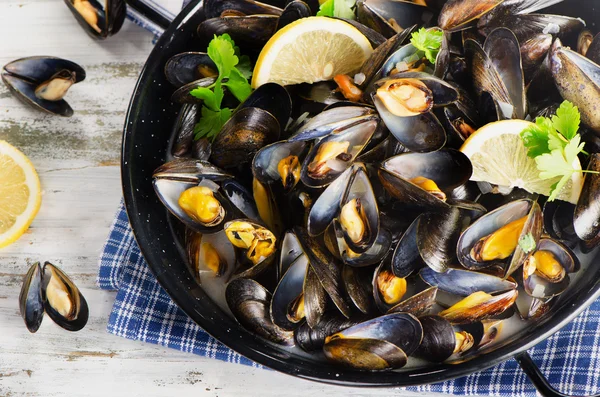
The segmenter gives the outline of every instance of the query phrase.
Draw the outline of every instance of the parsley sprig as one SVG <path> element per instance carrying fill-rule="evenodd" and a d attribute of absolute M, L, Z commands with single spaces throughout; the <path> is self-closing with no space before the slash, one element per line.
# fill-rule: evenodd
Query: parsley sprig
<path fill-rule="evenodd" d="M 356 19 L 354 8 L 355 8 L 356 0 L 328 0 L 321 4 L 319 10 L 316 15 L 321 16 L 334 17 L 347 19 L 354 20 Z"/>
<path fill-rule="evenodd" d="M 437 56 L 441 48 L 443 37 L 443 31 L 436 29 L 429 29 L 422 28 L 411 35 L 411 44 L 421 53 L 418 53 L 419 58 L 426 57 L 430 63 L 435 64 Z"/>
<path fill-rule="evenodd" d="M 556 199 L 566 184 L 576 172 L 598 173 L 594 171 L 584 171 L 573 168 L 573 164 L 580 153 L 587 154 L 584 150 L 584 145 L 578 132 L 580 124 L 580 114 L 578 108 L 568 101 L 564 101 L 557 110 L 555 115 L 550 118 L 542 117 L 537 118 L 535 124 L 522 131 L 520 135 L 528 152 L 528 156 L 534 159 L 540 172 L 539 177 L 544 180 L 560 178 L 556 183 L 552 185 L 549 200 L 552 201 Z"/>
<path fill-rule="evenodd" d="M 252 89 L 247 79 L 253 74 L 249 57 L 240 55 L 240 50 L 228 34 L 223 34 L 212 39 L 206 52 L 217 67 L 219 74 L 215 82 L 210 86 L 196 88 L 189 93 L 193 96 L 203 100 L 203 105 L 201 111 L 201 117 L 194 130 L 196 140 L 205 137 L 213 140 L 227 120 L 231 117 L 233 110 L 227 107 L 221 108 L 224 95 L 224 86 L 235 96 L 238 101 L 243 102 L 250 94 Z"/>

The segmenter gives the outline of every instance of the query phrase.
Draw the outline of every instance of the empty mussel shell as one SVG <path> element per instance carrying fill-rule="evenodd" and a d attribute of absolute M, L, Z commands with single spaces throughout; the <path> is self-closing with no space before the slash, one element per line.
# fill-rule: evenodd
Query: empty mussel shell
<path fill-rule="evenodd" d="M 406 299 L 389 309 L 387 313 L 400 313 L 402 312 L 409 313 L 417 317 L 427 315 L 435 303 L 438 290 L 438 287 L 430 287 Z"/>
<path fill-rule="evenodd" d="M 1 75 L 3 81 L 12 93 L 25 103 L 37 109 L 53 114 L 69 117 L 73 114 L 73 110 L 63 98 L 72 85 L 84 80 L 86 76 L 85 71 L 80 66 L 73 62 L 59 58 L 37 56 L 35 57 L 22 58 L 11 62 L 3 67 Z"/>
<path fill-rule="evenodd" d="M 419 273 L 420 277 L 428 284 L 446 292 L 456 295 L 465 297 L 478 291 L 482 291 L 488 293 L 493 293 L 516 289 L 518 285 L 513 281 L 507 280 L 488 274 L 458 269 L 449 269 L 443 273 L 434 272 L 431 268 L 425 267 Z"/>
<path fill-rule="evenodd" d="M 30 268 L 25 276 L 19 297 L 19 307 L 21 315 L 28 329 L 31 333 L 35 333 L 39 328 L 42 322 L 44 314 L 44 304 L 41 291 L 42 281 L 42 269 L 39 262 L 35 262 Z"/>
<path fill-rule="evenodd" d="M 389 38 L 406 28 L 415 25 L 428 25 L 435 17 L 434 11 L 426 6 L 413 1 L 399 0 L 392 1 L 380 0 L 359 0 L 357 3 L 357 13 L 358 21 L 376 31 Z"/>
<path fill-rule="evenodd" d="M 271 293 L 254 280 L 243 278 L 238 278 L 233 280 L 227 285 L 226 292 L 226 296 L 227 304 L 237 320 L 248 330 L 272 342 L 285 345 L 293 345 L 293 333 L 289 331 L 284 331 L 273 323 L 270 316 L 269 311 L 271 300 Z"/>
<path fill-rule="evenodd" d="M 375 312 L 372 296 L 373 296 L 372 285 L 370 281 L 372 279 L 373 269 L 372 267 L 367 267 L 359 268 L 347 265 L 344 265 L 342 272 L 342 277 L 346 291 L 354 304 L 362 313 L 367 314 Z"/>
<path fill-rule="evenodd" d="M 491 317 L 501 314 L 510 308 L 514 303 L 518 295 L 518 291 L 514 289 L 499 294 L 493 295 L 480 291 L 473 293 L 447 309 L 440 312 L 439 315 L 454 324 L 466 324 L 484 320 Z"/>
<path fill-rule="evenodd" d="M 69 331 L 79 331 L 87 324 L 89 313 L 87 302 L 77 287 L 67 275 L 57 267 L 46 261 L 43 267 L 43 273 L 41 290 L 45 310 L 48 315 L 56 324 Z"/>

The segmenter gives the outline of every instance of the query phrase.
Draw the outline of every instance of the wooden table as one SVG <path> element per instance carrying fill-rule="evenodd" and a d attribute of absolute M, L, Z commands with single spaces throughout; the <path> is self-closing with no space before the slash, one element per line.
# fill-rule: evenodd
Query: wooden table
<path fill-rule="evenodd" d="M 300 380 L 278 373 L 207 359 L 144 343 L 131 341 L 108 334 L 106 324 L 116 293 L 100 290 L 96 285 L 98 257 L 121 196 L 119 164 L 122 127 L 127 106 L 139 72 L 152 47 L 153 35 L 127 21 L 119 34 L 103 42 L 94 41 L 85 34 L 61 0 L 1 0 L 0 8 L 0 65 L 21 57 L 39 55 L 52 55 L 72 60 L 82 65 L 87 71 L 87 79 L 70 90 L 67 99 L 76 112 L 71 119 L 52 116 L 30 109 L 10 95 L 5 86 L 0 84 L 0 138 L 20 148 L 33 162 L 39 173 L 44 191 L 42 207 L 30 229 L 18 242 L 0 251 L 0 396 L 34 395 L 39 396 L 87 395 L 172 396 L 191 393 L 212 396 L 283 395 L 304 396 L 316 393 L 357 396 L 376 395 L 408 395 L 402 390 L 344 389 Z M 27 331 L 19 314 L 18 297 L 23 276 L 32 262 L 46 260 L 57 264 L 70 274 L 81 288 L 90 305 L 90 319 L 86 329 L 77 333 L 64 332 L 47 317 L 36 335 Z"/>

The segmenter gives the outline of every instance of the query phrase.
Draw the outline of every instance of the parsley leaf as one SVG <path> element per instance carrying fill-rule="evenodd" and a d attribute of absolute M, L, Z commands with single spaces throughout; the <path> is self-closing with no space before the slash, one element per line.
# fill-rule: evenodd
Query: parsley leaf
<path fill-rule="evenodd" d="M 582 172 L 573 168 L 573 164 L 579 153 L 583 151 L 584 145 L 581 141 L 580 135 L 576 135 L 563 149 L 556 149 L 549 153 L 544 154 L 535 158 L 536 163 L 539 170 L 541 179 L 551 179 L 561 177 L 557 184 L 553 185 L 551 193 L 549 197 L 549 201 L 555 200 L 564 186 L 571 178 L 575 172 Z"/>
<path fill-rule="evenodd" d="M 197 88 L 189 92 L 192 96 L 203 100 L 200 118 L 194 129 L 195 139 L 199 139 L 205 137 L 214 139 L 225 123 L 232 115 L 233 110 L 229 108 L 220 108 L 225 94 L 224 86 L 242 103 L 252 92 L 248 79 L 252 74 L 252 67 L 249 57 L 240 54 L 240 50 L 228 34 L 223 34 L 212 39 L 208 46 L 207 53 L 217 67 L 219 74 L 212 86 Z"/>
<path fill-rule="evenodd" d="M 251 87 L 248 83 L 246 78 L 242 74 L 239 70 L 233 69 L 229 76 L 228 80 L 223 82 L 223 85 L 227 87 L 238 100 L 238 101 L 242 102 L 247 99 L 251 92 Z"/>
<path fill-rule="evenodd" d="M 548 132 L 545 127 L 545 118 L 541 117 L 537 117 L 535 125 L 532 125 L 521 132 L 520 134 L 525 146 L 528 150 L 528 157 L 534 158 L 545 153 L 549 153 Z"/>
<path fill-rule="evenodd" d="M 204 101 L 204 106 L 214 111 L 218 110 L 220 106 L 220 100 L 217 100 L 215 93 L 211 89 L 204 87 L 199 87 L 189 92 L 191 95 L 195 97 Z"/>
<path fill-rule="evenodd" d="M 536 243 L 532 233 L 527 233 L 519 239 L 518 243 L 520 247 L 525 253 L 529 253 L 535 250 L 536 246 Z"/>
<path fill-rule="evenodd" d="M 413 33 L 411 37 L 411 42 L 414 47 L 421 51 L 423 51 L 430 63 L 435 64 L 437 56 L 441 47 L 443 39 L 443 33 L 441 30 L 433 29 L 428 30 L 422 27 L 421 29 Z"/>
<path fill-rule="evenodd" d="M 556 111 L 556 115 L 552 117 L 552 123 L 555 129 L 568 140 L 573 139 L 577 133 L 580 125 L 580 114 L 577 107 L 568 101 L 564 101 Z"/>
<path fill-rule="evenodd" d="M 316 15 L 321 16 L 334 17 L 355 20 L 356 16 L 353 8 L 355 7 L 356 0 L 328 0 L 320 5 L 319 10 Z"/>

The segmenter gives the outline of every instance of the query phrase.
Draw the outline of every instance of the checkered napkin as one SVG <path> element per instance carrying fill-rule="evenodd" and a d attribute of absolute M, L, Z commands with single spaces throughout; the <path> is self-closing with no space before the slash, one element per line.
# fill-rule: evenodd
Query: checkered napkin
<path fill-rule="evenodd" d="M 257 367 L 261 366 L 236 353 L 210 336 L 191 320 L 171 299 L 154 278 L 141 254 L 133 235 L 123 203 L 121 203 L 100 258 L 98 284 L 102 289 L 118 291 L 107 327 L 108 332 L 131 339 L 157 344 L 203 356 Z M 557 334 L 529 350 L 532 357 L 553 385 L 568 394 L 588 395 L 600 392 L 600 301 L 598 301 Z M 452 381 L 407 389 L 417 391 L 440 392 L 465 395 L 535 396 L 535 390 L 515 361 L 511 359 L 493 368 Z"/>

